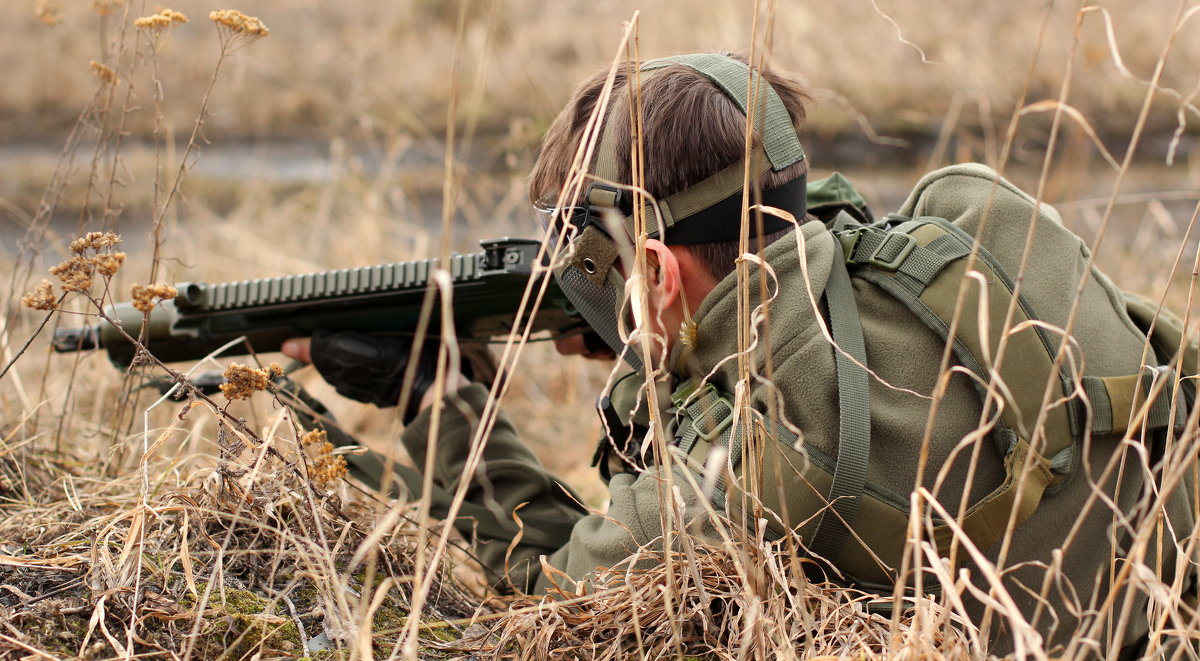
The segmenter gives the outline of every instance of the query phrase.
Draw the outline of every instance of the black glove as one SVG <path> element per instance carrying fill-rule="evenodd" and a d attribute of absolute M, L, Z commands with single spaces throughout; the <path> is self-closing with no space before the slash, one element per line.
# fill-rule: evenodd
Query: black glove
<path fill-rule="evenodd" d="M 313 363 L 324 379 L 333 386 L 340 395 L 383 408 L 396 406 L 399 402 L 412 349 L 411 339 L 397 335 L 374 335 L 355 332 L 319 329 L 313 333 L 310 352 Z M 436 338 L 428 338 L 423 345 L 415 371 L 407 404 L 402 419 L 406 425 L 418 415 L 424 395 L 436 380 L 438 343 Z M 476 364 L 485 365 L 490 356 L 486 350 L 469 352 L 464 347 L 465 356 L 461 364 L 461 372 L 469 379 L 476 377 L 487 378 L 487 370 L 477 369 Z"/>
<path fill-rule="evenodd" d="M 371 335 L 357 332 L 320 329 L 312 334 L 311 353 L 313 364 L 324 378 L 342 396 L 384 408 L 396 406 L 399 402 L 412 348 L 411 339 L 393 335 Z M 403 420 L 407 424 L 419 414 L 421 399 L 434 382 L 437 365 L 437 341 L 426 341 L 419 356 Z"/>

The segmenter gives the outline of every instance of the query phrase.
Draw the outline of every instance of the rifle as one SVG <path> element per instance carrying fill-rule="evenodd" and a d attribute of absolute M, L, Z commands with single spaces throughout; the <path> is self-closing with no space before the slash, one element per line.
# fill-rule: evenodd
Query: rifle
<path fill-rule="evenodd" d="M 311 335 L 317 329 L 413 333 L 418 324 L 429 281 L 439 260 L 430 259 L 218 284 L 180 283 L 177 298 L 159 303 L 149 314 L 144 343 L 163 363 L 201 359 L 238 338 L 246 339 L 229 350 L 232 354 L 278 351 L 286 339 Z M 459 337 L 483 340 L 521 330 L 532 317 L 532 332 L 547 330 L 557 333 L 586 330 L 586 325 L 551 277 L 539 307 L 532 308 L 540 281 L 535 281 L 528 308 L 520 320 L 516 314 L 531 278 L 547 277 L 546 272 L 536 269 L 539 240 L 504 238 L 481 241 L 482 252 L 450 256 L 446 267 L 451 276 L 454 325 Z M 429 498 L 432 515 L 442 517 L 449 513 L 452 495 L 435 485 L 425 494 L 422 474 L 371 451 L 346 456 L 352 475 L 376 491 L 388 482 L 390 497 Z M 112 324 L 104 323 L 54 332 L 53 345 L 58 353 L 103 349 L 117 367 L 129 367 L 137 349 Z M 288 377 L 279 377 L 280 394 L 292 404 L 306 427 L 326 429 L 330 441 L 339 446 L 358 445 L 358 441 L 337 426 L 325 408 Z M 522 532 L 513 521 L 472 502 L 460 503 L 458 525 L 469 534 L 482 531 L 499 539 Z M 567 543 L 574 519 L 523 516 L 521 520 L 535 525 L 523 531 L 524 538 L 551 549 Z M 146 315 L 128 302 L 111 306 L 110 315 L 134 336 Z M 224 379 L 214 373 L 192 378 L 193 385 L 212 391 Z M 436 307 L 429 317 L 429 334 L 440 333 L 441 312 Z M 389 465 L 393 477 L 383 479 Z M 158 383 L 165 391 L 173 382 Z"/>
<path fill-rule="evenodd" d="M 229 350 L 234 354 L 278 351 L 287 338 L 308 336 L 317 329 L 413 333 L 419 319 L 429 280 L 439 260 L 430 259 L 216 284 L 180 283 L 176 299 L 162 302 L 151 311 L 146 326 L 145 345 L 163 362 L 198 360 L 234 340 L 245 337 L 245 341 Z M 580 317 L 551 277 L 539 308 L 533 309 L 535 288 L 523 319 L 516 319 L 518 307 L 531 278 L 546 277 L 535 268 L 540 241 L 525 239 L 503 238 L 481 241 L 482 252 L 451 255 L 446 266 L 453 283 L 454 326 L 459 337 L 484 340 L 522 329 L 532 316 L 533 332 L 545 330 L 561 332 L 585 328 Z M 112 324 L 102 323 L 79 328 L 57 330 L 52 341 L 57 353 L 104 349 L 117 367 L 129 367 L 135 355 L 135 348 Z M 112 305 L 109 314 L 135 337 L 145 315 L 128 302 Z M 429 320 L 429 333 L 440 333 L 441 314 L 435 309 Z"/>

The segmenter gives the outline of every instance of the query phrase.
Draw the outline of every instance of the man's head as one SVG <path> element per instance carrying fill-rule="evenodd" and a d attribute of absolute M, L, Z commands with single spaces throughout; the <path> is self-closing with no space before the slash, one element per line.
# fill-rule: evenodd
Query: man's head
<path fill-rule="evenodd" d="M 657 232 L 659 224 L 670 225 L 655 218 L 650 229 L 652 266 L 679 266 L 679 282 L 661 282 L 675 270 L 652 272 L 669 292 L 681 290 L 694 307 L 716 283 L 732 271 L 739 252 L 737 239 L 740 223 L 746 116 L 743 107 L 749 75 L 744 58 L 703 55 L 648 63 L 640 75 L 640 102 L 642 110 L 641 152 L 644 156 L 644 190 L 659 202 L 683 200 L 669 209 L 685 209 L 699 206 L 706 210 Z M 761 72 L 767 101 L 758 107 L 751 176 L 752 201 L 760 190 L 768 193 L 763 202 L 803 213 L 803 178 L 808 169 L 794 131 L 804 118 L 807 94 L 796 79 L 765 69 Z M 582 84 L 549 129 L 538 160 L 530 176 L 529 197 L 536 203 L 554 205 L 571 173 L 570 169 L 590 119 L 602 94 L 608 71 L 601 71 Z M 617 73 L 595 157 L 588 170 L 596 176 L 623 186 L 632 183 L 630 161 L 632 129 L 628 120 L 632 91 L 623 67 Z M 760 249 L 790 229 L 790 225 L 769 217 L 760 236 L 757 219 L 751 218 L 752 249 Z M 712 186 L 713 178 L 724 180 L 724 188 Z M 695 191 L 707 191 L 697 203 Z M 741 101 L 734 89 L 741 84 Z M 579 205 L 586 201 L 577 199 L 568 203 Z"/>

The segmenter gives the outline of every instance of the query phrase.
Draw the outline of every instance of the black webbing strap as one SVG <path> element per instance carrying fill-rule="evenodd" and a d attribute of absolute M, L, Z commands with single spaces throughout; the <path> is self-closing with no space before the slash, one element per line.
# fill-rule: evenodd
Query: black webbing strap
<path fill-rule="evenodd" d="M 870 450 L 870 410 L 869 379 L 862 328 L 848 271 L 842 260 L 835 259 L 825 290 L 833 339 L 840 350 L 835 349 L 839 399 L 839 431 L 838 454 L 831 488 L 828 496 L 829 508 L 822 513 L 809 547 L 812 553 L 832 562 L 840 554 L 855 520 L 864 493 Z"/>

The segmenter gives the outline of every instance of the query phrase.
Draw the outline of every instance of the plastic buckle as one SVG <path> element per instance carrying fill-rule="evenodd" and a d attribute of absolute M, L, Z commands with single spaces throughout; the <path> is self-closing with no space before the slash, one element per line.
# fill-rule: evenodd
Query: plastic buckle
<path fill-rule="evenodd" d="M 854 252 L 858 245 L 864 232 L 868 228 L 860 227 L 834 233 L 841 246 L 845 263 L 853 263 Z"/>
<path fill-rule="evenodd" d="M 715 401 L 692 419 L 692 424 L 695 428 L 699 420 L 707 420 L 716 407 L 723 404 L 726 408 L 728 412 L 710 431 L 700 431 L 697 427 L 697 435 L 699 438 L 712 443 L 721 436 L 724 431 L 731 426 L 734 416 L 733 404 L 724 397 L 718 396 Z"/>
<path fill-rule="evenodd" d="M 890 232 L 884 235 L 884 240 L 877 246 L 868 259 L 867 263 L 878 268 L 890 271 L 897 271 L 916 246 L 916 240 L 910 235 L 898 232 Z M 893 239 L 906 242 L 895 257 L 888 259 L 880 259 L 880 255 Z"/>

